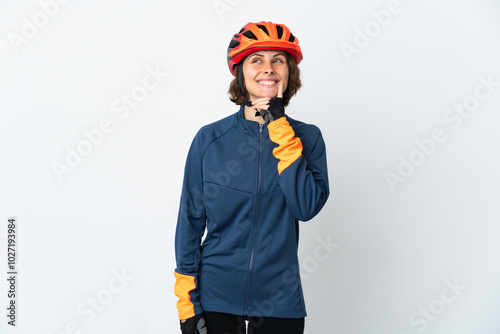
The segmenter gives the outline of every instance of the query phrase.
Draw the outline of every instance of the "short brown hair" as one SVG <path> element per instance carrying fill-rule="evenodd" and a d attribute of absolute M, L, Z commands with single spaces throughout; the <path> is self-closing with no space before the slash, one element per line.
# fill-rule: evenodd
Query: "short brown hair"
<path fill-rule="evenodd" d="M 291 98 L 295 95 L 302 85 L 300 77 L 300 69 L 297 65 L 295 60 L 295 58 L 285 51 L 285 55 L 289 72 L 288 83 L 286 90 L 283 92 L 284 106 L 287 106 Z M 230 95 L 230 100 L 236 104 L 241 106 L 244 102 L 244 99 L 238 86 L 238 74 L 241 69 L 244 59 L 238 64 L 234 68 L 234 78 L 231 82 L 228 92 Z M 246 89 L 243 76 L 243 88 L 246 94 Z"/>

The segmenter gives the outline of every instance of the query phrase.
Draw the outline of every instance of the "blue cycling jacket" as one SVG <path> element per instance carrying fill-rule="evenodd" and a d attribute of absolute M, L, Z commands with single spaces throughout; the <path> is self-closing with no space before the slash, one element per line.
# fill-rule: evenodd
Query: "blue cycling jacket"
<path fill-rule="evenodd" d="M 244 118 L 244 104 L 239 111 L 225 118 L 201 128 L 193 140 L 187 158 L 175 239 L 176 262 L 174 292 L 178 298 L 179 319 L 186 319 L 205 311 L 223 312 L 238 315 L 290 318 L 300 318 L 307 316 L 301 284 L 298 259 L 299 221 L 307 221 L 314 217 L 324 205 L 329 195 L 326 153 L 325 145 L 320 130 L 315 126 L 294 120 L 287 115 L 265 126 Z M 206 237 L 201 244 L 206 227 Z"/>

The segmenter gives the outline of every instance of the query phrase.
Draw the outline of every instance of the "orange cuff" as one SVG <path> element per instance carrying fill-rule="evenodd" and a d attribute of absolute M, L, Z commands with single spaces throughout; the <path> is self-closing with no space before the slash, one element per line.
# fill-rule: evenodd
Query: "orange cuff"
<path fill-rule="evenodd" d="M 195 280 L 194 276 L 185 275 L 178 273 L 174 270 L 174 274 L 176 278 L 176 282 L 174 287 L 174 291 L 175 295 L 179 298 L 177 305 L 180 320 L 191 318 L 195 315 L 193 302 L 191 302 L 189 292 L 196 288 Z"/>
<path fill-rule="evenodd" d="M 287 117 L 282 117 L 268 124 L 269 135 L 271 140 L 280 146 L 273 149 L 273 155 L 280 160 L 278 164 L 278 171 L 280 175 L 284 169 L 285 169 L 298 159 L 302 154 L 302 144 L 300 138 L 295 137 L 295 133 L 286 118 Z"/>

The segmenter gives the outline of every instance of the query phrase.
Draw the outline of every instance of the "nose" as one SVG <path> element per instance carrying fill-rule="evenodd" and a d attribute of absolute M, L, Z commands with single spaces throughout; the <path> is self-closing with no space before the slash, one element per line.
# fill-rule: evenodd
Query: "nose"
<path fill-rule="evenodd" d="M 273 70 L 272 63 L 270 62 L 266 62 L 265 65 L 266 65 L 264 69 L 264 73 L 269 74 L 273 74 L 274 72 L 274 68 Z"/>

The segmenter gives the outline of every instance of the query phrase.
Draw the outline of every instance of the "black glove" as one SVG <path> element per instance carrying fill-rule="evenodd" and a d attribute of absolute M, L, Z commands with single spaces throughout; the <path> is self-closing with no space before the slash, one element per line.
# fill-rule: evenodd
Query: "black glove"
<path fill-rule="evenodd" d="M 275 98 L 271 98 L 268 104 L 270 106 L 265 110 L 257 111 L 255 115 L 257 116 L 261 116 L 263 117 L 266 124 L 268 124 L 280 118 L 285 116 L 284 106 L 283 102 L 283 98 L 277 97 L 273 97 Z"/>
<path fill-rule="evenodd" d="M 203 334 L 207 333 L 207 330 L 205 326 L 205 321 L 203 315 L 203 313 L 199 313 L 201 314 L 198 314 L 193 317 L 187 319 L 184 323 L 180 320 L 180 328 L 182 332 L 182 334 Z"/>

